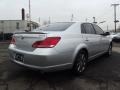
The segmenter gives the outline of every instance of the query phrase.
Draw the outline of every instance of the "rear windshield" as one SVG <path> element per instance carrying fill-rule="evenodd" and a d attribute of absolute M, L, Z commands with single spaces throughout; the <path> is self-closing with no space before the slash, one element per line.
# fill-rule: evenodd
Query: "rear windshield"
<path fill-rule="evenodd" d="M 74 23 L 72 22 L 68 22 L 70 23 L 56 23 L 50 24 L 46 26 L 38 28 L 40 29 L 38 30 L 49 31 L 64 31 Z"/>

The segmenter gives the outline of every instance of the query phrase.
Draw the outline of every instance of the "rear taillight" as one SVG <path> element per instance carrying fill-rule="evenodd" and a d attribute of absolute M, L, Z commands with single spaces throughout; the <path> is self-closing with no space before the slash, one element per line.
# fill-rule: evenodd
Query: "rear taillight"
<path fill-rule="evenodd" d="M 37 41 L 34 43 L 33 43 L 32 47 L 35 48 L 51 48 L 55 47 L 60 40 L 62 38 L 58 37 L 49 37 L 44 40 L 42 41 Z"/>
<path fill-rule="evenodd" d="M 15 44 L 15 39 L 16 38 L 12 37 L 11 44 Z"/>

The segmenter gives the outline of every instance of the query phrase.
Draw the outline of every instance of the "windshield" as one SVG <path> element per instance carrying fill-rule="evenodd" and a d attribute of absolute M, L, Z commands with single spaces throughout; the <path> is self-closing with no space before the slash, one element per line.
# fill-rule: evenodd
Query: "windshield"
<path fill-rule="evenodd" d="M 58 22 L 60 23 L 55 23 L 47 25 L 48 26 L 38 27 L 40 28 L 33 30 L 36 31 L 40 30 L 45 31 L 64 31 L 68 28 L 74 23 L 72 22 L 63 22 L 65 23 Z"/>

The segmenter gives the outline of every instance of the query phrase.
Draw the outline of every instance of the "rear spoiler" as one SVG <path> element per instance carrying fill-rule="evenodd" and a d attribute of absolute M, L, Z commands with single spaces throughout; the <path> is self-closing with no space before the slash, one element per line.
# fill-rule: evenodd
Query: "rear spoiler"
<path fill-rule="evenodd" d="M 39 32 L 16 32 L 13 34 L 45 34 L 47 33 Z"/>

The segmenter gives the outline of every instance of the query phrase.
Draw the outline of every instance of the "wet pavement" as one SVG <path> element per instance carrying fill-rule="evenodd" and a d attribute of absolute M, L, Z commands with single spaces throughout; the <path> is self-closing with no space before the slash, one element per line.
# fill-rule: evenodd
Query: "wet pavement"
<path fill-rule="evenodd" d="M 115 47 L 113 49 L 113 53 L 111 57 L 109 57 L 103 56 L 92 61 L 88 63 L 88 66 L 86 70 L 82 75 L 78 76 L 77 76 L 74 74 L 69 70 L 60 71 L 54 72 L 44 73 L 44 74 L 39 71 L 35 71 L 24 68 L 17 65 L 9 61 L 7 49 L 8 45 L 6 44 L 0 44 L 0 90 L 120 90 L 120 45 L 115 45 Z"/>

